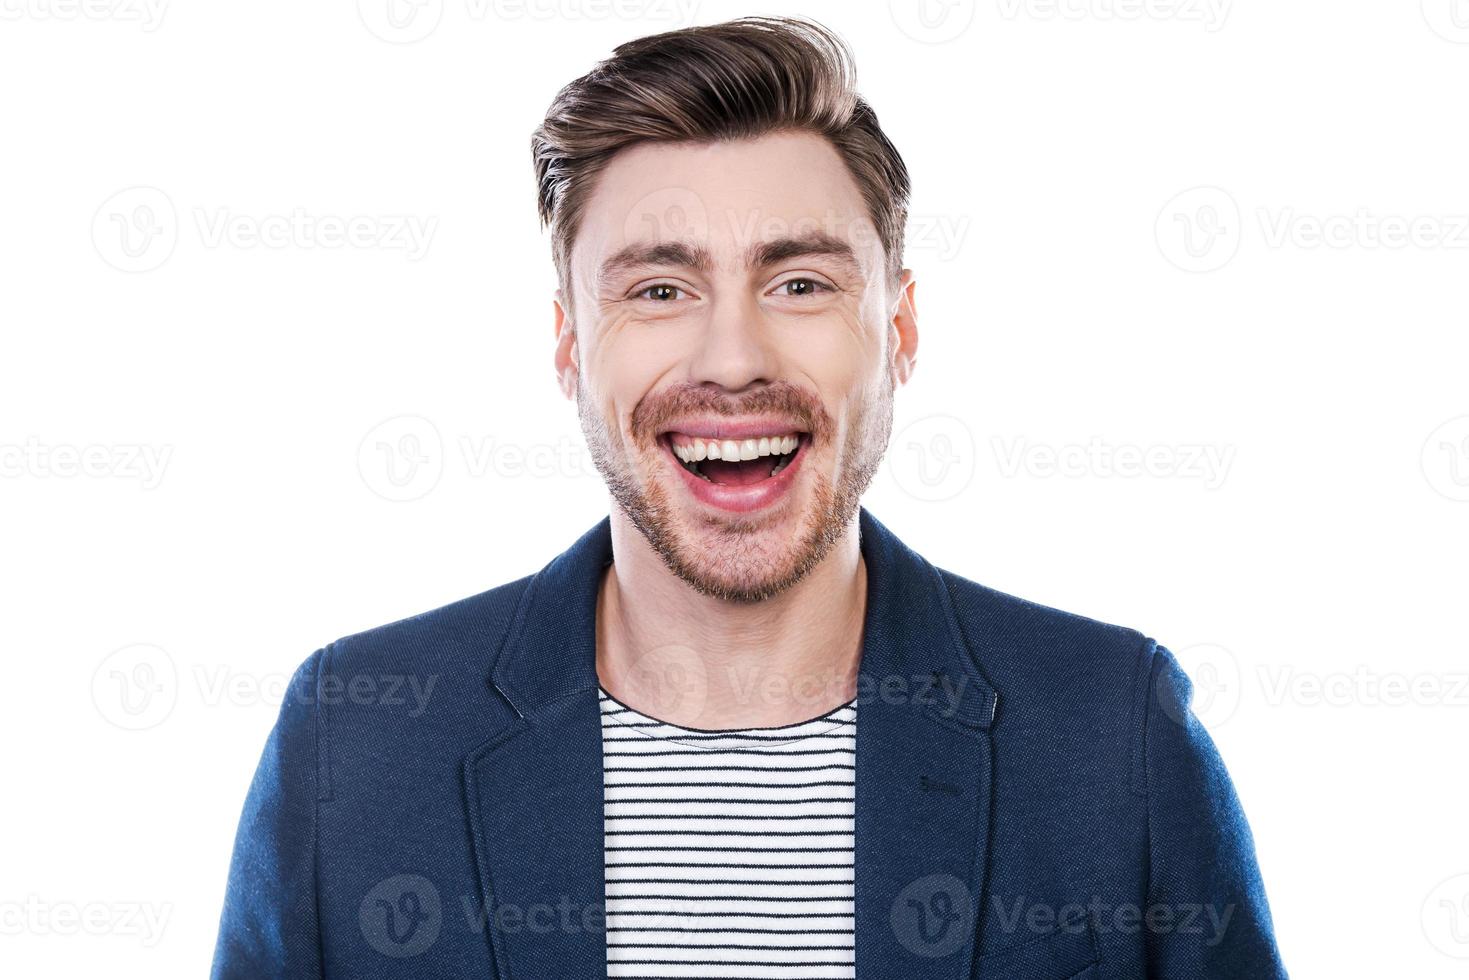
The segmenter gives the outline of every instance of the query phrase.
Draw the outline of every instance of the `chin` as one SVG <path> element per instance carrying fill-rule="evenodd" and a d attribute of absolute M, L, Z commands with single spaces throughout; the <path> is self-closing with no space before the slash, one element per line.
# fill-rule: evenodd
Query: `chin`
<path fill-rule="evenodd" d="M 720 513 L 697 503 L 678 506 L 657 527 L 641 529 L 667 566 L 689 585 L 704 595 L 735 602 L 758 602 L 780 594 L 802 580 L 823 559 L 839 538 L 846 524 L 831 509 L 832 492 L 820 485 L 807 493 L 797 493 L 776 508 L 750 513 Z"/>

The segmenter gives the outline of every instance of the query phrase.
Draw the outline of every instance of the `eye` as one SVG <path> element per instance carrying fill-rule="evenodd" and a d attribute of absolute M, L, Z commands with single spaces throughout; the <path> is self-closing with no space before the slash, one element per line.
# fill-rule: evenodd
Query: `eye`
<path fill-rule="evenodd" d="M 642 298 L 651 300 L 655 302 L 670 302 L 682 296 L 685 292 L 682 288 L 668 283 L 656 283 L 639 290 L 634 294 L 634 298 Z"/>
<path fill-rule="evenodd" d="M 779 295 L 786 297 L 795 298 L 816 295 L 823 292 L 833 292 L 835 288 L 813 277 L 796 277 L 784 281 L 776 286 L 774 291 Z"/>

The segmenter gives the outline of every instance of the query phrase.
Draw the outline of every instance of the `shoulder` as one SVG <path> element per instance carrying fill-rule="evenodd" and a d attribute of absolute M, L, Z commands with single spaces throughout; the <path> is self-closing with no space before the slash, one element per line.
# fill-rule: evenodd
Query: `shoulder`
<path fill-rule="evenodd" d="M 282 712 L 283 724 L 308 724 L 315 736 L 321 780 L 329 784 L 334 773 L 353 772 L 395 754 L 424 755 L 442 747 L 462 752 L 458 739 L 480 737 L 486 726 L 504 723 L 514 712 L 488 685 L 489 671 L 532 575 L 434 609 L 337 639 L 311 655 L 298 670 Z"/>
<path fill-rule="evenodd" d="M 995 661 L 994 667 L 1009 671 L 1050 673 L 1061 667 L 1111 670 L 1135 667 L 1139 654 L 1153 642 L 1135 629 L 1069 612 L 993 589 L 946 570 L 938 569 L 959 621 L 971 639 L 978 638 L 985 642 L 985 661 Z"/>
<path fill-rule="evenodd" d="M 529 575 L 434 609 L 339 638 L 326 646 L 323 670 L 327 672 L 382 669 L 459 671 L 472 670 L 483 676 L 512 620 L 520 601 L 534 575 Z"/>
<path fill-rule="evenodd" d="M 961 630 L 977 663 L 1001 696 L 1000 711 L 1013 717 L 1018 713 L 1054 726 L 1076 727 L 1080 730 L 1114 729 L 1120 735 L 1136 729 L 1146 709 L 1155 658 L 1160 648 L 1154 640 L 1135 629 L 1072 613 L 993 589 L 941 568 L 937 571 L 947 590 Z"/>

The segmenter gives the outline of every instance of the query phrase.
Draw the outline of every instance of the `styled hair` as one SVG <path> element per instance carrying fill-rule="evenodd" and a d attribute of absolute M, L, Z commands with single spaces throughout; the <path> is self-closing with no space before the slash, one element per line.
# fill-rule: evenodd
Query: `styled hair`
<path fill-rule="evenodd" d="M 899 282 L 910 186 L 907 170 L 896 148 L 884 134 L 872 109 L 855 91 L 855 67 L 850 49 L 834 32 L 810 20 L 778 17 L 746 17 L 714 25 L 694 27 L 643 37 L 615 47 L 613 55 L 560 90 L 531 139 L 538 189 L 538 207 L 542 227 L 550 225 L 553 257 L 566 304 L 571 302 L 570 259 L 586 202 L 598 174 L 618 151 L 643 142 L 705 142 L 750 138 L 781 130 L 806 131 L 826 137 L 840 154 L 861 192 L 884 253 L 891 287 Z"/>

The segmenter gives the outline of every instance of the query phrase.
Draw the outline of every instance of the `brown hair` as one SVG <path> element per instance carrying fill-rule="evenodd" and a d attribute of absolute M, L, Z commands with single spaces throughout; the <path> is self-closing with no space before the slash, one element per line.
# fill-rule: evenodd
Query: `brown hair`
<path fill-rule="evenodd" d="M 585 203 L 598 173 L 618 151 L 643 141 L 698 142 L 757 137 L 776 130 L 803 130 L 826 136 L 840 154 L 861 191 L 887 258 L 887 271 L 894 288 L 900 276 L 910 179 L 899 153 L 883 133 L 873 110 L 855 91 L 855 68 L 850 50 L 836 34 L 812 21 L 792 18 L 748 17 L 714 25 L 695 27 L 643 37 L 621 45 L 589 73 L 562 88 L 532 136 L 533 161 L 538 183 L 538 207 L 542 226 L 551 226 L 553 257 L 566 303 L 570 304 L 570 257 Z"/>

